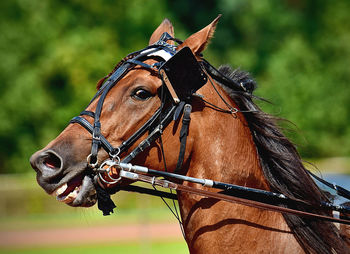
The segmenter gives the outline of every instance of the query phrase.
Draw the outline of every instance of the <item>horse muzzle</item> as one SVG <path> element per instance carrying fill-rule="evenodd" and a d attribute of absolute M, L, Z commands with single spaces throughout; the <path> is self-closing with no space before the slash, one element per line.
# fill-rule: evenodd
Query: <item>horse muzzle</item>
<path fill-rule="evenodd" d="M 71 206 L 82 206 L 86 207 L 94 205 L 96 202 L 96 192 L 92 178 L 87 173 L 86 162 L 76 163 L 72 165 L 66 165 L 65 163 L 64 156 L 51 149 L 47 150 L 39 151 L 32 155 L 30 159 L 31 166 L 37 173 L 37 183 L 49 194 L 55 196 L 58 201 L 63 202 Z"/>

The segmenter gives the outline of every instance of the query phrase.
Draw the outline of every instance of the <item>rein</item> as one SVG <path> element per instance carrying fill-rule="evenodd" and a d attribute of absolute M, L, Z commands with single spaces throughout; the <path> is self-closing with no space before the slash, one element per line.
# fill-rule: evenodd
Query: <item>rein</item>
<path fill-rule="evenodd" d="M 289 207 L 293 207 L 295 205 L 302 205 L 306 210 L 311 208 L 311 205 L 301 200 L 291 199 L 282 194 L 258 189 L 231 184 L 206 179 L 202 179 L 161 171 L 151 169 L 141 166 L 135 166 L 131 164 L 121 163 L 115 165 L 111 165 L 111 167 L 115 167 L 119 172 L 119 176 L 136 181 L 140 181 L 165 188 L 176 190 L 211 198 L 267 210 L 284 213 L 315 218 L 343 224 L 347 224 L 350 225 L 350 218 L 342 215 L 338 217 L 334 217 L 297 210 Z M 223 190 L 222 192 L 213 192 L 188 186 L 171 181 L 157 178 L 160 176 L 166 179 L 170 178 L 199 184 L 205 187 Z M 336 211 L 340 213 L 350 213 L 350 207 L 339 205 L 336 206 L 329 203 L 321 203 L 319 207 L 320 210 Z M 160 196 L 173 199 L 174 198 L 166 194 L 171 194 L 172 193 L 159 192 Z M 131 189 L 120 189 L 123 190 L 134 191 Z M 139 191 L 136 187 L 134 190 Z M 334 216 L 338 216 L 336 212 Z"/>
<path fill-rule="evenodd" d="M 252 93 L 253 89 L 252 82 L 238 83 L 222 74 L 205 60 L 198 62 L 193 55 L 188 55 L 189 48 L 184 48 L 177 52 L 175 46 L 168 44 L 168 40 L 176 40 L 165 32 L 158 42 L 142 50 L 130 54 L 119 64 L 100 88 L 89 104 L 98 99 L 95 112 L 83 110 L 79 116 L 75 117 L 69 122 L 79 124 L 92 134 L 91 152 L 87 158 L 88 167 L 92 170 L 91 177 L 93 177 L 97 192 L 99 207 L 105 215 L 109 215 L 115 206 L 109 196 L 111 192 L 121 190 L 138 192 L 173 199 L 177 199 L 174 194 L 131 185 L 125 186 L 119 185 L 112 190 L 102 189 L 99 180 L 111 185 L 119 183 L 124 179 L 128 179 L 150 183 L 153 187 L 158 186 L 174 190 L 241 204 L 258 208 L 302 216 L 306 216 L 339 223 L 350 224 L 350 218 L 345 216 L 339 218 L 302 211 L 290 208 L 296 205 L 302 205 L 306 210 L 312 206 L 300 200 L 290 199 L 282 194 L 205 179 L 194 178 L 178 174 L 182 167 L 186 146 L 191 110 L 191 100 L 194 95 L 218 111 L 235 115 L 238 111 L 244 113 L 256 111 L 241 111 L 227 103 L 216 88 L 212 80 L 235 87 L 236 92 Z M 161 105 L 151 117 L 133 134 L 125 141 L 117 147 L 113 147 L 101 133 L 100 117 L 105 99 L 109 91 L 131 70 L 138 65 L 150 71 L 157 71 L 163 82 L 162 88 Z M 135 157 L 153 144 L 156 140 L 160 138 L 164 129 L 173 121 L 177 120 L 183 114 L 179 139 L 180 143 L 180 149 L 175 173 L 154 170 L 139 166 L 129 164 Z M 195 93 L 208 79 L 216 92 L 227 107 L 227 109 L 221 108 L 205 100 L 202 96 Z M 320 203 L 319 210 L 323 211 L 350 214 L 350 207 L 340 205 L 336 206 L 330 203 Z M 175 73 L 187 70 L 177 68 L 182 65 L 191 70 L 189 74 L 197 73 L 196 77 L 189 82 L 184 79 L 185 84 L 177 82 Z M 170 178 L 200 184 L 205 187 L 218 189 L 222 192 L 214 192 L 191 187 L 167 180 Z M 149 132 L 148 136 L 143 140 L 128 154 L 121 160 L 118 156 L 128 150 L 145 132 Z M 109 159 L 99 163 L 97 154 L 101 147 L 109 154 Z M 148 59 L 157 59 L 157 62 L 151 65 L 144 63 Z M 82 116 L 90 117 L 94 120 L 92 124 Z M 101 174 L 103 174 L 110 179 L 106 180 Z M 189 62 L 179 61 L 185 59 Z M 118 179 L 113 175 L 117 173 Z M 160 179 L 156 177 L 163 177 L 166 179 Z M 187 65 L 192 61 L 191 66 Z"/>
<path fill-rule="evenodd" d="M 292 202 L 301 204 L 305 207 L 309 206 L 301 201 L 291 200 L 287 198 L 282 194 L 265 191 L 234 185 L 230 185 L 233 191 L 227 192 L 213 192 L 184 185 L 146 175 L 133 173 L 129 171 L 121 171 L 121 175 L 126 178 L 151 184 L 153 186 L 158 186 L 197 195 L 224 201 L 232 203 L 236 203 L 261 209 L 307 217 L 313 218 L 344 224 L 350 225 L 350 219 L 343 219 L 349 217 L 343 217 L 337 218 L 298 210 L 271 204 L 265 201 L 261 201 L 246 197 L 240 197 L 239 191 L 252 192 L 256 192 L 253 194 L 263 194 L 267 196 L 282 200 L 286 203 Z M 128 165 L 123 165 L 119 165 L 124 168 L 135 168 L 135 166 Z M 342 210 L 348 211 L 346 207 L 341 207 Z M 212 180 L 203 179 L 206 183 Z M 209 186 L 209 187 L 222 189 L 218 187 Z M 235 188 L 240 191 L 233 190 Z M 136 166 L 137 167 L 141 168 L 143 167 Z M 168 198 L 172 198 L 170 195 Z M 340 208 L 332 207 L 338 209 Z"/>

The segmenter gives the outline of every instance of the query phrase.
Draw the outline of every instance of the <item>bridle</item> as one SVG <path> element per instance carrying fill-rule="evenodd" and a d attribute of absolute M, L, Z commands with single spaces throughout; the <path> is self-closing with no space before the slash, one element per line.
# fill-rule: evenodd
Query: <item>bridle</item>
<path fill-rule="evenodd" d="M 82 111 L 80 116 L 74 117 L 71 121 L 71 123 L 79 123 L 92 134 L 92 141 L 91 152 L 87 158 L 88 165 L 92 168 L 96 168 L 98 165 L 97 153 L 101 147 L 108 153 L 111 159 L 115 159 L 119 154 L 124 152 L 144 134 L 155 122 L 162 114 L 166 116 L 162 120 L 161 125 L 166 126 L 170 123 L 170 119 L 175 108 L 173 105 L 168 111 L 170 112 L 162 112 L 160 107 L 146 123 L 118 147 L 113 147 L 105 137 L 101 133 L 101 128 L 100 117 L 105 98 L 110 90 L 131 70 L 138 65 L 150 70 L 155 70 L 162 63 L 161 61 L 151 65 L 144 63 L 145 60 L 156 57 L 164 61 L 170 58 L 175 52 L 170 45 L 165 45 L 162 39 L 162 44 L 156 44 L 148 47 L 140 51 L 129 54 L 135 57 L 130 58 L 121 64 L 121 66 L 114 71 L 101 87 L 89 103 L 90 104 L 99 97 L 95 112 L 87 111 Z M 160 125 L 155 129 L 150 136 L 156 137 L 162 130 L 161 126 Z M 83 115 L 94 118 L 93 126 L 85 118 L 81 117 Z M 137 150 L 128 155 L 131 157 L 126 161 L 129 161 L 137 155 Z"/>
<path fill-rule="evenodd" d="M 109 205 L 100 204 L 99 208 L 107 215 L 114 210 L 114 204 L 110 204 L 109 193 L 98 185 L 97 180 L 110 184 L 116 184 L 125 178 L 130 180 L 147 182 L 154 186 L 160 186 L 213 198 L 239 203 L 260 208 L 303 216 L 307 216 L 350 225 L 350 219 L 347 217 L 337 218 L 288 208 L 288 206 L 302 205 L 306 209 L 312 206 L 300 200 L 290 199 L 282 194 L 224 183 L 206 179 L 201 179 L 189 177 L 178 174 L 178 171 L 182 168 L 190 119 L 192 97 L 196 96 L 206 102 L 201 96 L 195 93 L 208 79 L 213 84 L 212 79 L 224 84 L 229 84 L 234 87 L 236 91 L 248 93 L 252 93 L 252 87 L 247 84 L 238 83 L 222 74 L 205 60 L 199 62 L 197 81 L 189 82 L 186 86 L 191 88 L 187 94 L 180 96 L 176 90 L 177 83 L 172 83 L 166 73 L 178 70 L 170 64 L 182 53 L 176 51 L 176 47 L 167 43 L 169 40 L 178 41 L 165 32 L 158 42 L 141 50 L 128 55 L 102 85 L 89 104 L 98 99 L 95 112 L 89 111 L 82 111 L 80 115 L 72 119 L 69 123 L 78 123 L 91 133 L 92 137 L 91 153 L 87 156 L 87 163 L 92 172 L 98 196 L 103 194 L 105 198 L 98 201 L 109 203 Z M 117 147 L 113 147 L 110 143 L 101 133 L 101 127 L 100 118 L 105 98 L 110 90 L 131 70 L 137 66 L 140 66 L 148 70 L 158 72 L 163 82 L 161 89 L 161 105 L 149 119 L 133 134 Z M 180 148 L 177 165 L 174 173 L 164 172 L 129 164 L 135 157 L 149 147 L 161 136 L 163 131 L 172 121 L 176 121 L 182 114 L 182 126 L 180 132 Z M 155 190 L 149 190 L 139 187 L 131 186 L 125 187 L 117 186 L 114 191 L 121 190 L 137 191 L 143 193 L 169 198 L 176 199 L 175 195 Z M 166 180 L 170 178 L 197 183 L 204 186 L 223 190 L 218 193 L 192 188 Z M 335 211 L 350 214 L 350 206 L 336 206 L 330 203 L 321 203 L 320 208 L 330 211 Z M 216 91 L 228 108 L 226 110 L 215 105 L 211 106 L 225 113 L 235 114 L 241 111 L 231 106 L 221 97 L 220 92 Z M 150 133 L 134 149 L 121 160 L 119 155 L 128 149 L 147 132 Z M 101 147 L 109 154 L 109 158 L 100 163 L 96 155 Z M 339 194 L 350 200 L 350 192 L 342 188 Z M 114 178 L 110 172 L 116 168 L 119 172 L 119 178 Z M 157 61 L 151 65 L 144 62 L 149 58 Z M 81 116 L 87 116 L 94 119 L 92 124 Z M 165 180 L 155 178 L 164 176 Z M 339 186 L 332 186 L 339 191 Z M 103 177 L 102 173 L 109 178 Z"/>

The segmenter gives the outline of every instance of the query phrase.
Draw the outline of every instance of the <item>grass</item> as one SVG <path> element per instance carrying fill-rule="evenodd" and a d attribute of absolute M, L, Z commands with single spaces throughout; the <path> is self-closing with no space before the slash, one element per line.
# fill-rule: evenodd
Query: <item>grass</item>
<path fill-rule="evenodd" d="M 34 174 L 26 175 L 10 175 L 0 176 L 0 230 L 3 232 L 49 229 L 102 226 L 109 225 L 141 224 L 148 223 L 176 223 L 177 221 L 168 209 L 159 198 L 126 192 L 114 194 L 113 198 L 117 206 L 114 213 L 109 216 L 103 216 L 96 206 L 89 208 L 73 208 L 58 202 L 52 197 L 48 195 L 36 184 Z M 34 254 L 47 253 L 53 254 L 78 253 L 102 253 L 165 253 L 169 254 L 174 253 L 188 253 L 187 247 L 185 241 L 177 239 L 164 241 L 145 239 L 132 242 L 124 242 L 97 244 L 87 243 L 84 245 L 73 245 L 65 246 L 64 243 L 51 246 L 46 245 L 34 247 L 30 246 L 14 246 L 3 248 L 0 247 L 0 253 L 5 254 L 22 253 Z"/>
<path fill-rule="evenodd" d="M 57 202 L 54 197 L 48 195 L 38 186 L 32 173 L 27 175 L 0 175 L 0 230 L 42 229 L 43 228 L 62 227 L 87 226 L 102 225 L 140 223 L 144 221 L 149 222 L 177 222 L 171 213 L 158 197 L 153 197 L 135 193 L 121 192 L 114 195 L 112 197 L 117 207 L 111 216 L 102 216 L 102 212 L 98 210 L 97 206 L 89 208 L 72 208 L 63 203 Z"/>
<path fill-rule="evenodd" d="M 79 253 L 90 254 L 98 254 L 123 253 L 136 254 L 134 253 L 147 254 L 187 254 L 188 250 L 186 245 L 184 241 L 164 241 L 160 242 L 156 241 L 157 242 L 144 242 L 132 243 L 134 242 L 111 244 L 84 245 L 78 246 L 57 246 L 34 248 L 2 249 L 0 251 L 3 254 L 48 254 L 46 253 L 55 254 L 75 254 Z"/>
<path fill-rule="evenodd" d="M 141 209 L 118 209 L 112 214 L 108 216 L 102 216 L 102 213 L 96 208 L 84 209 L 80 207 L 80 210 L 72 208 L 72 213 L 44 214 L 33 214 L 13 216 L 0 216 L 0 230 L 10 230 L 12 231 L 26 229 L 64 228 L 68 228 L 77 226 L 82 227 L 89 227 L 97 225 L 101 226 L 106 225 L 113 225 L 134 224 L 146 222 L 148 223 L 163 222 L 177 222 L 171 213 L 166 207 L 162 208 L 147 208 Z"/>

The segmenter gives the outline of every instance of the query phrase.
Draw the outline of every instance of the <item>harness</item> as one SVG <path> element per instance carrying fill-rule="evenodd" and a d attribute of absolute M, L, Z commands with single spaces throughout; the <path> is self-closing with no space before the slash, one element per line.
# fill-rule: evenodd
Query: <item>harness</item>
<path fill-rule="evenodd" d="M 190 177 L 179 174 L 183 164 L 192 108 L 191 103 L 192 97 L 196 96 L 206 102 L 196 91 L 209 81 L 213 85 L 212 79 L 224 84 L 228 84 L 240 92 L 252 93 L 253 87 L 250 83 L 240 84 L 222 74 L 205 60 L 197 61 L 190 49 L 186 47 L 177 52 L 176 47 L 167 43 L 168 40 L 178 41 L 165 32 L 157 43 L 130 54 L 119 64 L 115 70 L 102 85 L 89 104 L 98 99 L 95 112 L 83 110 L 79 116 L 75 117 L 69 122 L 79 124 L 92 134 L 91 152 L 87 158 L 87 163 L 92 172 L 98 198 L 98 204 L 104 215 L 109 215 L 115 207 L 109 196 L 111 192 L 115 192 L 121 190 L 132 191 L 159 196 L 163 198 L 177 199 L 176 194 L 130 185 L 123 187 L 119 185 L 112 190 L 105 190 L 98 185 L 97 180 L 110 184 L 115 184 L 125 179 L 147 182 L 153 186 L 160 186 L 203 196 L 270 210 L 302 216 L 307 216 L 339 223 L 350 224 L 350 218 L 345 215 L 334 217 L 306 212 L 312 207 L 304 201 L 288 198 L 283 194 L 204 179 Z M 149 119 L 133 134 L 117 147 L 113 147 L 110 143 L 101 133 L 101 125 L 100 118 L 105 98 L 110 90 L 131 70 L 137 66 L 153 71 L 157 71 L 163 82 L 161 89 L 161 105 Z M 180 146 L 177 164 L 174 173 L 159 171 L 140 166 L 129 164 L 135 157 L 153 144 L 156 140 L 160 138 L 164 129 L 173 121 L 177 120 L 183 114 L 179 140 Z M 350 214 L 350 206 L 336 205 L 324 201 L 319 208 L 324 210 L 331 211 L 336 214 Z M 197 183 L 209 188 L 214 188 L 222 191 L 218 193 L 189 187 L 169 180 L 175 179 Z M 216 91 L 227 107 L 227 110 L 212 104 L 209 105 L 215 109 L 226 113 L 235 114 L 241 111 L 228 104 L 216 89 Z M 118 156 L 128 150 L 146 131 L 150 134 L 143 140 L 128 154 L 121 160 Z M 333 189 L 338 190 L 338 194 L 350 200 L 350 192 L 336 185 L 330 185 Z M 101 163 L 98 160 L 97 154 L 101 147 L 109 154 L 109 158 Z M 305 207 L 305 211 L 291 209 L 296 205 Z M 151 65 L 144 62 L 149 58 L 157 61 Z M 112 176 L 112 169 L 119 171 L 118 178 Z M 88 121 L 82 116 L 93 117 L 93 125 Z M 108 181 L 100 173 L 107 173 Z"/>

